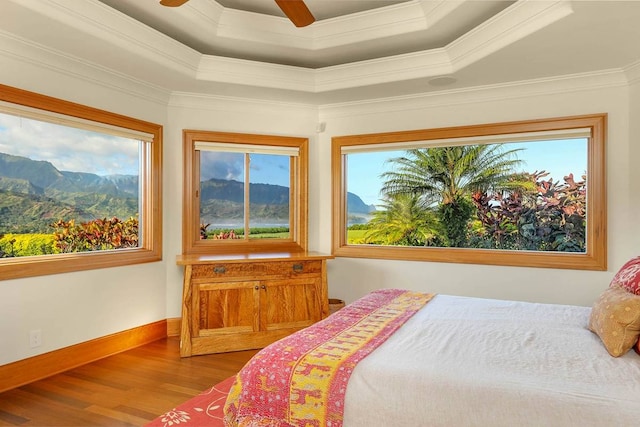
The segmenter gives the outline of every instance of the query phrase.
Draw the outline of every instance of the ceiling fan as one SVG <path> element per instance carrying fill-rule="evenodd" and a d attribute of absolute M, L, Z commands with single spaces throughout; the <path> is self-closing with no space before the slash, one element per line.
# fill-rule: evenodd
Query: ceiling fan
<path fill-rule="evenodd" d="M 306 5 L 303 0 L 274 0 L 280 8 L 296 27 L 302 27 L 307 26 L 316 21 L 315 19 Z M 189 0 L 160 0 L 160 5 L 171 7 L 177 7 L 182 5 Z"/>

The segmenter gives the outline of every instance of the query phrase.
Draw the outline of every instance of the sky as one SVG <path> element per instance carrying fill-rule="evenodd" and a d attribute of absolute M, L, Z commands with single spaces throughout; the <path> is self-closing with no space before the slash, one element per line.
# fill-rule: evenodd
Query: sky
<path fill-rule="evenodd" d="M 128 139 L 49 123 L 0 113 L 0 153 L 25 157 L 35 160 L 46 160 L 53 164 L 58 170 L 65 171 L 94 173 L 102 176 L 115 174 L 138 175 L 138 144 Z M 217 178 L 244 181 L 244 163 L 243 154 L 203 152 L 201 171 L 204 179 Z M 289 157 L 283 156 L 253 154 L 251 165 L 251 182 L 289 186 Z"/>
<path fill-rule="evenodd" d="M 290 175 L 289 170 L 290 160 L 289 156 L 279 155 L 255 154 L 250 154 L 250 179 L 252 183 L 264 183 L 289 187 L 290 183 Z M 244 154 L 240 153 L 224 153 L 208 151 L 201 151 L 201 179 L 205 180 L 213 178 L 222 179 L 232 179 L 237 181 L 244 182 Z"/>
<path fill-rule="evenodd" d="M 66 127 L 0 113 L 0 152 L 29 158 L 33 160 L 48 160 L 61 171 L 88 172 L 100 175 L 121 174 L 138 175 L 138 144 L 124 138 Z M 505 144 L 505 149 L 523 148 L 517 155 L 523 162 L 521 171 L 530 172 L 546 170 L 555 181 L 572 172 L 577 179 L 586 171 L 587 158 L 586 139 Z M 385 160 L 402 154 L 402 151 L 349 155 L 348 169 L 348 191 L 357 195 L 367 204 L 379 205 L 379 190 L 382 184 L 380 175 L 390 167 Z M 289 186 L 289 160 L 287 156 L 251 154 L 251 182 Z M 218 178 L 244 181 L 243 154 L 203 152 L 201 160 L 202 179 Z"/>
<path fill-rule="evenodd" d="M 139 163 L 138 143 L 125 138 L 72 128 L 6 114 L 0 113 L 0 153 L 8 154 L 25 157 L 35 160 L 43 160 L 50 161 L 58 170 L 65 171 L 94 173 L 102 176 L 116 174 L 138 175 Z"/>

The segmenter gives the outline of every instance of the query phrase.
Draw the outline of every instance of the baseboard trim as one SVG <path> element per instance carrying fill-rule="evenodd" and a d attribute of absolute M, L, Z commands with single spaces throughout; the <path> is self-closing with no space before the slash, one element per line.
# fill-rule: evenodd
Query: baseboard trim
<path fill-rule="evenodd" d="M 0 366 L 0 392 L 24 385 L 112 355 L 167 337 L 167 319 L 152 323 L 91 340 L 36 356 Z"/>
<path fill-rule="evenodd" d="M 180 336 L 181 332 L 181 318 L 179 317 L 177 318 L 168 318 L 167 321 L 167 336 L 170 337 Z"/>

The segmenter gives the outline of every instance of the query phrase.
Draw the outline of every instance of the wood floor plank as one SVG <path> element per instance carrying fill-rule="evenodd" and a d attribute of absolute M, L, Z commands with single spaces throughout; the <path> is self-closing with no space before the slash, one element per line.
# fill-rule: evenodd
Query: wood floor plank
<path fill-rule="evenodd" d="M 129 425 L 138 426 L 144 425 L 147 421 L 143 418 L 135 416 L 131 414 L 113 409 L 107 408 L 98 405 L 94 405 L 87 408 L 89 412 L 106 416 L 110 418 Z"/>
<path fill-rule="evenodd" d="M 142 346 L 0 394 L 0 426 L 44 427 L 65 426 L 107 426 L 112 427 L 141 426 L 213 385 L 235 374 L 257 351 L 248 351 L 181 358 L 179 354 L 179 337 L 170 337 Z"/>
<path fill-rule="evenodd" d="M 0 420 L 4 421 L 6 424 L 3 425 L 21 425 L 29 421 L 28 419 L 17 415 L 0 410 Z"/>
<path fill-rule="evenodd" d="M 183 393 L 183 394 L 192 395 L 198 394 L 204 390 L 200 389 L 196 389 L 191 387 L 184 387 L 182 386 L 169 383 L 165 383 L 160 385 L 160 387 L 166 390 Z"/>
<path fill-rule="evenodd" d="M 156 418 L 159 415 L 157 414 L 145 411 L 139 409 L 124 405 L 118 405 L 112 409 L 122 412 L 130 414 L 143 419 L 147 420 Z"/>
<path fill-rule="evenodd" d="M 24 391 L 19 388 L 14 393 L 14 390 L 10 391 L 13 395 L 12 401 L 16 406 L 14 410 L 9 412 L 24 418 L 28 419 L 28 421 L 18 425 L 27 426 L 45 426 L 49 427 L 58 426 L 87 426 L 91 425 L 96 426 L 110 425 L 104 417 L 91 416 L 82 409 L 67 406 L 54 400 Z M 0 396 L 0 404 L 2 403 L 4 395 Z"/>
<path fill-rule="evenodd" d="M 82 409 L 86 408 L 90 405 L 85 401 L 72 396 L 70 396 L 63 392 L 62 393 L 51 390 L 45 382 L 45 384 L 34 383 L 23 386 L 23 390 L 27 391 L 30 393 L 35 394 L 44 398 L 52 400 L 67 406 Z"/>

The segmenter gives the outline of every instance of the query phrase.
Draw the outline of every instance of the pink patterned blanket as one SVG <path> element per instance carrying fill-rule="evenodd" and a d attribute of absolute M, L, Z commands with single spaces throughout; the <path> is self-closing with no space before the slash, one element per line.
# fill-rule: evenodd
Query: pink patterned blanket
<path fill-rule="evenodd" d="M 349 377 L 356 364 L 386 340 L 396 330 L 431 299 L 433 295 L 394 289 L 386 289 L 373 292 L 342 309 L 336 314 L 267 347 L 253 357 L 236 377 L 224 407 L 225 425 L 236 427 L 299 427 L 342 426 L 343 403 Z"/>

